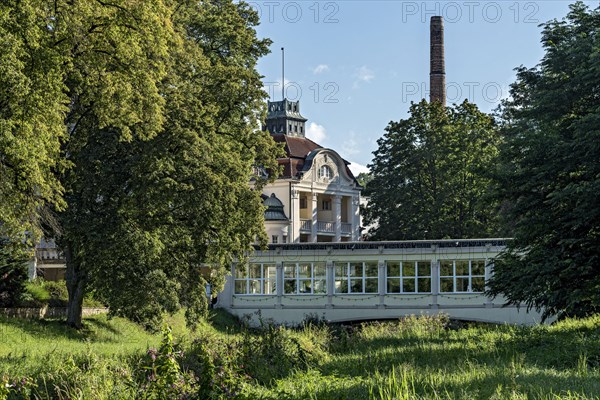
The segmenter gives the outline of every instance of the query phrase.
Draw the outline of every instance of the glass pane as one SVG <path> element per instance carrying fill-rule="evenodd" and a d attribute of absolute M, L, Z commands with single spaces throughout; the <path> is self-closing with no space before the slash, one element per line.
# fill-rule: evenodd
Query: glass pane
<path fill-rule="evenodd" d="M 415 279 L 403 279 L 402 283 L 403 285 L 403 292 L 406 293 L 413 293 L 417 290 L 416 289 Z"/>
<path fill-rule="evenodd" d="M 365 264 L 365 276 L 370 277 L 377 277 L 378 275 L 378 263 L 376 262 L 370 262 Z"/>
<path fill-rule="evenodd" d="M 431 278 L 419 278 L 417 284 L 418 282 L 418 292 L 423 293 L 427 293 L 431 292 Z"/>
<path fill-rule="evenodd" d="M 361 277 L 363 276 L 363 272 L 362 263 L 350 263 L 350 276 L 353 277 Z"/>
<path fill-rule="evenodd" d="M 485 274 L 485 261 L 483 260 L 472 260 L 471 263 L 471 275 L 475 275 L 484 276 Z"/>
<path fill-rule="evenodd" d="M 326 293 L 326 281 L 324 280 L 315 280 L 314 283 L 314 288 L 313 293 L 323 294 Z"/>
<path fill-rule="evenodd" d="M 300 280 L 299 283 L 299 293 L 312 293 L 312 291 L 311 280 Z"/>
<path fill-rule="evenodd" d="M 432 276 L 431 275 L 431 264 L 429 261 L 423 262 L 418 262 L 418 275 L 422 277 Z"/>
<path fill-rule="evenodd" d="M 296 274 L 295 272 L 296 268 L 295 264 L 285 264 L 284 267 L 284 277 L 287 278 L 293 278 L 297 275 Z"/>
<path fill-rule="evenodd" d="M 265 278 L 271 279 L 275 279 L 276 277 L 276 266 L 274 265 L 264 265 L 263 268 L 263 273 Z"/>
<path fill-rule="evenodd" d="M 377 293 L 378 291 L 378 279 L 376 278 L 369 278 L 365 279 L 365 292 L 368 293 Z"/>
<path fill-rule="evenodd" d="M 335 292 L 338 293 L 348 293 L 348 287 L 347 280 L 336 280 L 335 283 Z"/>
<path fill-rule="evenodd" d="M 324 263 L 314 263 L 313 269 L 314 277 L 325 277 L 326 275 L 326 267 Z"/>
<path fill-rule="evenodd" d="M 336 278 L 340 278 L 347 277 L 347 265 L 344 263 L 340 264 L 335 264 L 335 276 Z"/>
<path fill-rule="evenodd" d="M 264 283 L 265 294 L 276 294 L 276 284 L 275 280 L 266 280 Z"/>
<path fill-rule="evenodd" d="M 256 278 L 260 279 L 261 277 L 261 264 L 250 264 L 249 273 L 249 277 L 252 278 Z"/>
<path fill-rule="evenodd" d="M 452 292 L 454 291 L 453 286 L 453 278 L 441 278 L 440 281 L 440 292 Z"/>
<path fill-rule="evenodd" d="M 465 277 L 466 278 L 456 278 L 456 292 L 468 292 L 469 290 L 468 283 L 469 285 L 469 278 Z"/>
<path fill-rule="evenodd" d="M 351 285 L 350 290 L 351 293 L 362 293 L 363 291 L 363 286 L 362 279 L 351 279 L 350 284 Z"/>
<path fill-rule="evenodd" d="M 243 265 L 237 265 L 235 268 L 235 277 L 238 278 L 246 278 L 247 276 L 247 266 Z"/>
<path fill-rule="evenodd" d="M 475 292 L 483 292 L 485 289 L 485 281 L 483 277 L 476 277 L 472 278 L 472 291 Z"/>
<path fill-rule="evenodd" d="M 261 286 L 261 281 L 257 280 L 250 280 L 249 283 L 249 294 L 260 294 L 262 293 Z"/>
<path fill-rule="evenodd" d="M 402 263 L 402 273 L 404 277 L 414 277 L 415 275 L 415 263 L 411 261 L 407 261 Z"/>
<path fill-rule="evenodd" d="M 287 294 L 292 294 L 296 292 L 296 281 L 294 280 L 284 280 L 284 293 Z"/>
<path fill-rule="evenodd" d="M 238 294 L 246 294 L 246 280 L 236 280 L 235 283 L 235 293 Z"/>
<path fill-rule="evenodd" d="M 400 280 L 397 278 L 387 279 L 387 293 L 399 293 L 400 291 Z"/>
<path fill-rule="evenodd" d="M 440 266 L 440 276 L 453 276 L 453 262 L 451 261 L 441 261 Z"/>
<path fill-rule="evenodd" d="M 456 266 L 456 276 L 468 276 L 469 274 L 469 262 L 467 261 L 461 260 L 455 262 Z"/>
<path fill-rule="evenodd" d="M 311 264 L 300 264 L 298 268 L 298 277 L 301 278 L 311 278 Z"/>
<path fill-rule="evenodd" d="M 388 262 L 387 265 L 387 276 L 390 277 L 399 277 L 400 275 L 400 264 L 397 262 Z"/>

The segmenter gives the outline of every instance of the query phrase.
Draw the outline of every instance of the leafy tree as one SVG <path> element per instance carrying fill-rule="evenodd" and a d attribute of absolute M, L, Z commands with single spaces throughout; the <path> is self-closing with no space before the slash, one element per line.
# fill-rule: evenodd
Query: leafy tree
<path fill-rule="evenodd" d="M 537 68 L 517 68 L 517 80 L 511 87 L 511 98 L 502 105 L 504 143 L 502 147 L 498 170 L 498 197 L 502 202 L 504 224 L 512 230 L 514 237 L 507 250 L 495 263 L 495 273 L 490 282 L 490 295 L 504 295 L 511 304 L 524 304 L 544 311 L 544 316 L 586 315 L 600 311 L 600 169 L 600 7 L 592 11 L 580 2 L 571 5 L 567 19 L 550 21 L 543 26 L 542 39 L 545 54 Z"/>
<path fill-rule="evenodd" d="M 185 306 L 189 322 L 194 322 L 205 309 L 204 283 L 208 281 L 218 289 L 234 256 L 242 257 L 257 237 L 266 242 L 263 230 L 263 210 L 259 191 L 252 191 L 248 184 L 255 162 L 276 170 L 277 147 L 266 132 L 261 132 L 256 122 L 262 117 L 265 93 L 255 68 L 258 57 L 267 53 L 269 41 L 257 39 L 253 26 L 258 23 L 258 17 L 247 4 L 222 0 L 200 3 L 190 2 L 128 22 L 143 24 L 144 19 L 170 18 L 162 23 L 173 30 L 153 30 L 154 35 L 165 35 L 145 44 L 146 27 L 113 40 L 135 41 L 140 47 L 135 62 L 109 64 L 106 70 L 119 76 L 113 91 L 131 99 L 130 111 L 116 121 L 104 122 L 105 106 L 95 102 L 77 111 L 77 129 L 73 131 L 65 153 L 74 166 L 63 176 L 69 207 L 60 216 L 63 232 L 60 240 L 67 258 L 67 279 L 70 295 L 68 322 L 77 327 L 81 322 L 81 300 L 88 286 L 109 306 L 112 314 L 122 315 L 151 327 L 156 327 L 163 312 L 173 312 Z M 138 98 L 132 92 L 140 84 L 148 85 L 160 95 L 147 105 L 148 97 Z M 153 62 L 157 71 L 142 79 L 128 68 Z M 116 45 L 107 61 L 129 56 L 120 54 L 121 47 Z M 76 81 L 76 86 L 86 93 L 88 83 Z M 120 8 L 111 24 L 120 25 Z M 154 42 L 168 46 L 161 50 L 155 49 Z M 135 12 L 136 2 L 129 6 Z"/>
<path fill-rule="evenodd" d="M 261 192 L 248 186 L 255 163 L 276 171 L 277 145 L 257 125 L 264 115 L 265 92 L 256 69 L 257 59 L 268 52 L 269 41 L 257 39 L 255 29 L 259 18 L 247 3 L 226 0 L 191 2 L 117 0 L 109 1 L 26 0 L 4 2 L 0 7 L 0 87 L 0 218 L 3 231 L 22 236 L 24 231 L 39 233 L 41 225 L 53 235 L 66 255 L 69 325 L 81 326 L 81 310 L 84 293 L 91 289 L 110 306 L 111 312 L 154 326 L 163 311 L 171 312 L 186 306 L 190 322 L 197 319 L 203 308 L 205 282 L 222 285 L 227 266 L 234 256 L 242 257 L 256 238 L 265 243 Z M 256 188 L 265 182 L 258 178 Z"/>
<path fill-rule="evenodd" d="M 424 100 L 419 103 L 411 105 L 409 118 L 398 122 L 390 122 L 383 137 L 378 140 L 378 148 L 374 153 L 373 163 L 369 165 L 373 179 L 367 183 L 365 195 L 371 197 L 365 211 L 366 224 L 374 224 L 374 229 L 370 231 L 371 239 L 382 240 L 485 237 L 496 234 L 495 207 L 484 197 L 491 180 L 485 175 L 496 156 L 499 139 L 493 118 L 479 111 L 476 106 L 466 101 L 453 107 L 444 107 L 439 102 L 429 103 Z"/>
<path fill-rule="evenodd" d="M 26 248 L 23 244 L 12 242 L 7 239 L 0 239 L 0 307 L 10 307 L 18 304 L 21 295 L 25 289 L 25 284 L 27 281 L 27 262 L 30 258 Z"/>
<path fill-rule="evenodd" d="M 356 178 L 357 181 L 363 188 L 366 187 L 367 183 L 371 181 L 372 180 L 372 176 L 370 173 L 360 172 Z"/>
<path fill-rule="evenodd" d="M 64 118 L 67 110 L 68 98 L 65 92 L 62 67 L 65 57 L 52 45 L 55 41 L 50 20 L 43 6 L 50 1 L 16 1 L 8 0 L 0 3 L 0 81 L 0 237 L 8 237 L 18 241 L 23 240 L 23 233 L 27 230 L 29 240 L 39 237 L 47 205 L 63 209 L 62 186 L 53 172 L 64 166 L 60 159 L 60 146 L 65 137 Z"/>

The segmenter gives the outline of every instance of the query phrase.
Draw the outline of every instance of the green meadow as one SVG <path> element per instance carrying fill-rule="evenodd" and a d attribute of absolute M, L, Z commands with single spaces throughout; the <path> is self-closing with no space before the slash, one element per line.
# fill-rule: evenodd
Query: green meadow
<path fill-rule="evenodd" d="M 226 399 L 583 399 L 600 399 L 600 316 L 580 320 L 568 319 L 549 326 L 524 327 L 456 322 L 443 317 L 412 317 L 395 321 L 365 323 L 353 325 L 327 325 L 316 321 L 295 329 L 275 326 L 265 322 L 260 329 L 252 329 L 223 311 L 216 311 L 193 332 L 186 328 L 181 315 L 168 318 L 169 330 L 150 334 L 127 320 L 100 315 L 85 319 L 85 328 L 80 331 L 71 330 L 56 320 L 0 319 L 0 399 L 36 398 L 49 399 L 150 399 L 173 398 Z"/>

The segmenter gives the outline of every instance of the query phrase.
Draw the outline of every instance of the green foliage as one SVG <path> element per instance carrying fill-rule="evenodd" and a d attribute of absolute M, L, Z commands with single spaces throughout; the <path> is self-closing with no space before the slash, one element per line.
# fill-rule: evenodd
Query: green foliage
<path fill-rule="evenodd" d="M 28 278 L 27 271 L 27 262 L 29 259 L 28 255 L 21 246 L 18 246 L 7 240 L 0 240 L 0 307 L 9 307 L 17 304 L 25 288 L 25 284 Z"/>
<path fill-rule="evenodd" d="M 171 327 L 165 326 L 162 332 L 163 338 L 159 349 L 149 349 L 134 374 L 137 378 L 133 386 L 137 389 L 136 399 L 187 399 L 193 394 L 195 379 L 193 375 L 183 372 L 178 361 L 182 356 L 182 352 L 174 341 Z"/>
<path fill-rule="evenodd" d="M 531 69 L 517 68 L 517 80 L 511 87 L 511 98 L 502 104 L 502 132 L 505 138 L 497 168 L 497 196 L 502 205 L 504 223 L 511 231 L 514 238 L 506 252 L 496 261 L 494 275 L 490 282 L 490 295 L 504 295 L 510 304 L 521 304 L 543 311 L 545 316 L 582 316 L 597 313 L 600 309 L 600 209 L 597 204 L 600 193 L 600 113 L 598 95 L 600 80 L 600 8 L 592 10 L 579 1 L 570 7 L 571 11 L 563 21 L 550 21 L 543 26 L 542 41 L 546 53 L 538 66 Z"/>
<path fill-rule="evenodd" d="M 16 391 L 25 389 L 31 398 L 51 398 L 122 399 L 152 397 L 172 398 L 185 392 L 192 398 L 213 399 L 375 399 L 398 398 L 423 399 L 591 399 L 600 397 L 600 317 L 563 320 L 551 326 L 523 327 L 455 322 L 445 317 L 430 316 L 410 317 L 395 321 L 338 326 L 308 324 L 296 329 L 281 328 L 241 329 L 239 322 L 219 311 L 211 315 L 216 325 L 202 322 L 193 333 L 184 327 L 183 312 L 168 322 L 176 328 L 171 338 L 162 334 L 150 334 L 127 320 L 102 316 L 85 319 L 83 330 L 72 330 L 55 321 L 38 321 L 0 318 L 0 332 L 4 333 L 0 346 L 0 380 L 10 384 L 11 398 L 27 398 Z M 297 365 L 283 371 L 268 371 L 271 367 L 257 362 L 267 360 L 271 351 Z M 182 377 L 186 383 L 178 387 L 184 390 L 173 393 L 166 382 L 179 382 Z M 255 377 L 274 373 L 278 378 L 266 382 Z M 152 388 L 148 375 L 166 384 Z M 346 346 L 337 345 L 343 332 L 347 335 Z M 255 356 L 256 363 L 250 367 L 243 361 Z M 318 345 L 318 349 L 306 346 L 310 341 Z M 244 341 L 257 345 L 244 347 Z M 294 342 L 302 347 L 303 357 Z M 299 363 L 302 357 L 310 362 Z"/>
<path fill-rule="evenodd" d="M 0 5 L 0 110 L 0 222 L 0 237 L 9 237 L 21 241 L 23 232 L 28 231 L 31 239 L 39 238 L 42 224 L 45 220 L 45 210 L 47 206 L 65 207 L 62 199 L 63 187 L 53 172 L 66 164 L 60 158 L 60 147 L 65 138 L 66 130 L 64 122 L 69 101 L 64 84 L 63 66 L 66 61 L 64 52 L 54 46 L 56 39 L 48 11 L 52 2 L 43 0 L 3 1 Z"/>
<path fill-rule="evenodd" d="M 460 238 L 487 237 L 498 235 L 495 206 L 485 195 L 491 182 L 487 172 L 492 166 L 498 151 L 499 138 L 493 118 L 479 111 L 475 105 L 467 102 L 451 107 L 444 107 L 438 102 L 431 104 L 424 100 L 419 103 L 411 105 L 409 118 L 398 122 L 390 122 L 383 137 L 379 140 L 370 169 L 372 178 L 367 184 L 364 194 L 369 197 L 368 207 L 363 210 L 366 223 L 376 225 L 370 232 L 372 240 L 385 240 Z"/>

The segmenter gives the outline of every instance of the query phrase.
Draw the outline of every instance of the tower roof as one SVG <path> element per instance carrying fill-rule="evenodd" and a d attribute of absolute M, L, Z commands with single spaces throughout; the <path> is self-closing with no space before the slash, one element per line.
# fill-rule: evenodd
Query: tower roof
<path fill-rule="evenodd" d="M 270 197 L 266 197 L 262 203 L 267 207 L 264 214 L 265 221 L 275 221 L 280 220 L 287 221 L 288 219 L 285 214 L 284 210 L 284 206 L 282 202 L 276 197 L 275 193 L 272 193 Z"/>

